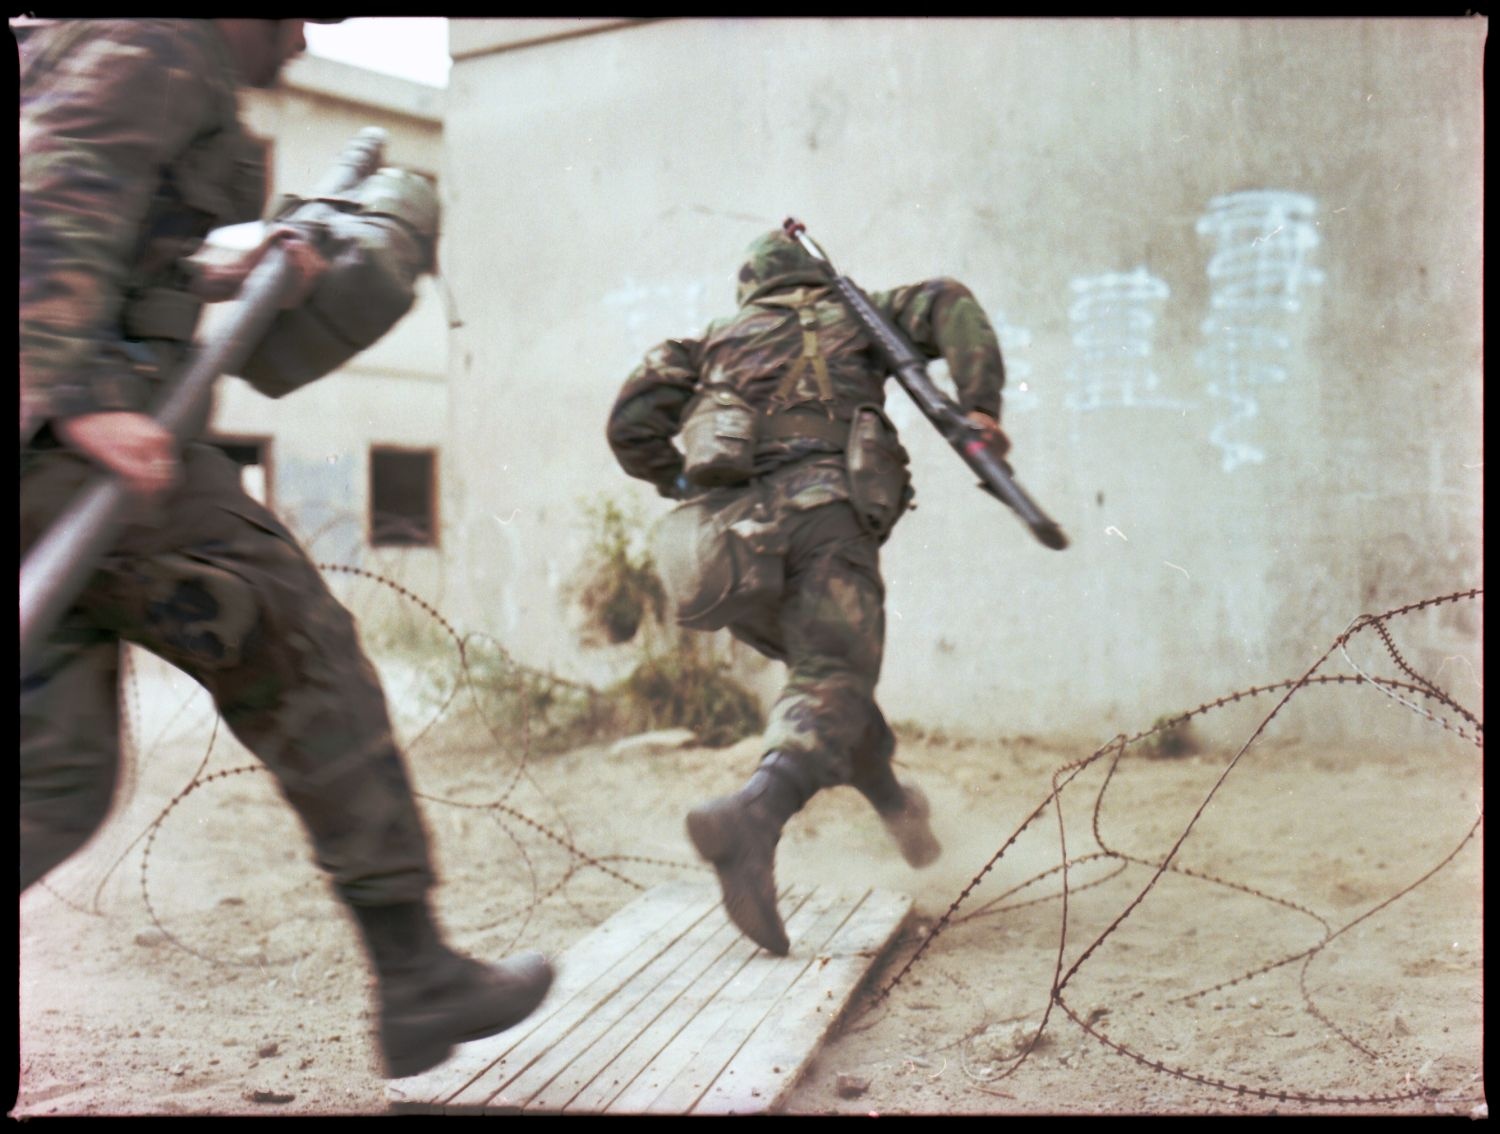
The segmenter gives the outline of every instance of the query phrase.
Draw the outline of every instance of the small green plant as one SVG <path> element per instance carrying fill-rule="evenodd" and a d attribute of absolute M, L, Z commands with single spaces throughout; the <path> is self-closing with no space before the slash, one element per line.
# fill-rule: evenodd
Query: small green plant
<path fill-rule="evenodd" d="M 706 746 L 721 747 L 764 729 L 764 716 L 755 697 L 730 675 L 728 664 L 716 659 L 699 657 L 696 650 L 686 649 L 644 658 L 629 675 L 609 690 L 610 695 L 617 697 L 623 718 L 639 731 L 678 726 L 692 731 Z"/>
<path fill-rule="evenodd" d="M 1188 719 L 1183 717 L 1160 716 L 1153 724 L 1153 730 L 1141 740 L 1143 755 L 1155 758 L 1176 758 L 1196 753 L 1199 749 L 1198 741 L 1192 733 Z"/>
<path fill-rule="evenodd" d="M 640 517 L 629 515 L 611 499 L 599 504 L 586 505 L 587 516 L 596 530 L 573 592 L 585 616 L 585 635 L 594 641 L 617 645 L 632 640 L 647 618 L 661 622 L 666 601 L 662 585 L 648 553 L 633 548 L 632 532 L 641 530 Z"/>
<path fill-rule="evenodd" d="M 585 514 L 595 530 L 574 593 L 585 615 L 585 642 L 619 644 L 634 641 L 640 657 L 632 671 L 602 694 L 611 703 L 616 726 L 634 732 L 675 726 L 691 730 L 708 746 L 723 746 L 764 728 L 764 718 L 756 698 L 733 676 L 730 665 L 715 655 L 710 638 L 696 632 L 684 631 L 668 617 L 665 590 L 648 552 L 635 549 L 633 535 L 644 527 L 639 517 L 610 500 L 585 506 Z"/>
<path fill-rule="evenodd" d="M 619 712 L 612 698 L 593 687 L 569 681 L 543 671 L 521 665 L 503 651 L 469 652 L 467 672 L 482 713 L 491 726 L 509 734 L 518 734 L 523 728 L 532 751 L 539 755 L 564 751 L 598 740 L 615 732 L 619 725 Z"/>

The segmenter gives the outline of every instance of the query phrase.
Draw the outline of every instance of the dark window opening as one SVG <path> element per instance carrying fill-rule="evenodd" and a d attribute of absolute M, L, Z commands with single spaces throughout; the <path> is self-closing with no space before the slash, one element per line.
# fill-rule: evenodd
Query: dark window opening
<path fill-rule="evenodd" d="M 209 439 L 209 443 L 220 449 L 239 467 L 241 486 L 248 495 L 267 507 L 271 506 L 270 450 L 272 441 L 268 438 L 217 437 Z"/>
<path fill-rule="evenodd" d="M 436 451 L 372 448 L 370 459 L 370 541 L 372 546 L 412 547 L 417 546 L 435 546 L 437 541 L 436 504 Z"/>

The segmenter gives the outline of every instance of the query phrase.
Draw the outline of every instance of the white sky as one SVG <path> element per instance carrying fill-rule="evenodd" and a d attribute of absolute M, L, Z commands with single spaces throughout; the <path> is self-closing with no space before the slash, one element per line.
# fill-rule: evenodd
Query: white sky
<path fill-rule="evenodd" d="M 446 18 L 354 18 L 335 25 L 306 24 L 305 36 L 310 54 L 388 74 L 436 87 L 447 87 L 450 62 L 448 50 Z"/>

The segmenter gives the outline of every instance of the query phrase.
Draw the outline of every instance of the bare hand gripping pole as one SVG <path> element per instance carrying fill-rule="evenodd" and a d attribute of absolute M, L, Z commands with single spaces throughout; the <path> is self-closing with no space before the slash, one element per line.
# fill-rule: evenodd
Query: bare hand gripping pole
<path fill-rule="evenodd" d="M 27 554 L 20 568 L 20 667 L 23 678 L 46 637 L 79 593 L 122 527 L 129 502 L 127 491 L 116 477 L 103 473 L 89 484 Z M 245 280 L 236 310 L 221 332 L 203 346 L 153 412 L 153 417 L 180 442 L 219 377 L 242 366 L 276 317 L 294 279 L 288 254 L 279 245 L 271 247 Z M 344 194 L 377 170 L 383 161 L 386 131 L 369 126 L 353 138 L 309 199 Z M 295 213 L 283 219 L 295 224 Z"/>
<path fill-rule="evenodd" d="M 894 375 L 919 408 L 966 463 L 980 478 L 982 487 L 1014 510 L 1043 545 L 1056 550 L 1066 549 L 1069 541 L 1059 526 L 1042 511 L 1014 479 L 1007 464 L 991 450 L 982 433 L 931 380 L 924 360 L 899 330 L 877 310 L 866 295 L 849 278 L 838 274 L 826 254 L 807 234 L 803 224 L 790 217 L 784 222 L 783 230 L 828 270 L 831 283 L 847 307 L 871 336 Z"/>

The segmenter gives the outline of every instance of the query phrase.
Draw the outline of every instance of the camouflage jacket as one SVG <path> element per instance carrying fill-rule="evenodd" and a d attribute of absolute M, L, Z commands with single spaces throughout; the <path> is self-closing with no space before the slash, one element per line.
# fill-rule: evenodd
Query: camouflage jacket
<path fill-rule="evenodd" d="M 629 475 L 652 482 L 664 496 L 683 467 L 683 456 L 672 440 L 705 385 L 728 384 L 761 413 L 807 413 L 845 423 L 859 404 L 883 405 L 886 371 L 873 344 L 827 283 L 821 266 L 777 229 L 753 242 L 738 276 L 738 312 L 711 323 L 700 338 L 668 340 L 654 348 L 624 384 L 610 415 L 606 436 L 619 463 Z M 963 411 L 982 410 L 999 420 L 1004 369 L 996 332 L 967 287 L 953 279 L 939 278 L 870 295 L 871 300 L 928 358 L 945 358 Z M 765 438 L 756 445 L 756 471 L 758 475 L 812 454 L 842 452 L 835 429 L 827 437 Z"/>
<path fill-rule="evenodd" d="M 213 227 L 257 218 L 264 203 L 264 174 L 238 122 L 234 64 L 218 30 L 208 19 L 92 19 L 53 22 L 20 35 L 19 342 L 22 445 L 49 421 L 90 412 L 145 409 L 146 388 L 131 367 L 127 341 L 189 341 L 200 309 L 181 261 Z"/>

